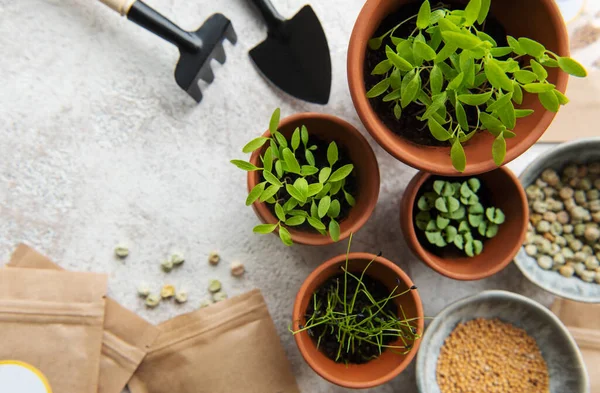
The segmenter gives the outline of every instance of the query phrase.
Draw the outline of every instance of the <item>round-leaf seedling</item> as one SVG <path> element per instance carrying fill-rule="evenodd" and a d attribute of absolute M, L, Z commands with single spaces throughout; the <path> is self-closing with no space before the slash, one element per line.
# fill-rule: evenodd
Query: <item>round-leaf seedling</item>
<path fill-rule="evenodd" d="M 220 255 L 215 251 L 214 251 L 210 253 L 208 257 L 208 262 L 212 265 L 214 266 L 218 264 L 220 260 Z"/>
<path fill-rule="evenodd" d="M 214 303 L 212 299 L 205 299 L 200 302 L 200 308 L 204 308 L 208 307 Z"/>
<path fill-rule="evenodd" d="M 123 244 L 120 244 L 116 246 L 114 251 L 116 256 L 119 258 L 123 259 L 127 257 L 129 254 L 129 250 L 127 246 Z"/>
<path fill-rule="evenodd" d="M 139 284 L 137 289 L 138 295 L 145 298 L 146 297 L 150 294 L 151 291 L 149 285 L 146 283 L 143 283 Z"/>
<path fill-rule="evenodd" d="M 170 258 L 170 259 L 174 266 L 177 266 L 183 264 L 185 260 L 184 256 L 180 253 L 173 253 Z"/>
<path fill-rule="evenodd" d="M 180 290 L 175 294 L 175 299 L 177 303 L 183 303 L 187 302 L 188 296 L 186 291 Z"/>
<path fill-rule="evenodd" d="M 212 293 L 216 293 L 220 291 L 222 289 L 222 285 L 220 281 L 215 279 L 214 279 L 210 281 L 209 284 L 208 290 Z"/>
<path fill-rule="evenodd" d="M 164 272 L 170 272 L 173 268 L 173 263 L 170 259 L 166 259 L 161 262 L 161 266 Z"/>
<path fill-rule="evenodd" d="M 225 292 L 221 291 L 220 292 L 214 293 L 212 297 L 214 302 L 219 302 L 227 299 L 228 297 L 228 296 Z"/>
<path fill-rule="evenodd" d="M 154 308 L 160 304 L 161 298 L 159 295 L 155 294 L 150 294 L 146 297 L 145 302 L 146 306 L 150 308 Z"/>
<path fill-rule="evenodd" d="M 175 287 L 172 285 L 164 285 L 161 290 L 161 297 L 164 299 L 172 297 L 175 295 Z"/>

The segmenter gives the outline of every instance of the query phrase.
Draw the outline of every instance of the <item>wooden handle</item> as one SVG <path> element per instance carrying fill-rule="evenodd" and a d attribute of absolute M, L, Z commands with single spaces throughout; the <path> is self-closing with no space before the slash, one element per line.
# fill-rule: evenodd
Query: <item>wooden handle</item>
<path fill-rule="evenodd" d="M 129 11 L 133 4 L 137 0 L 98 0 L 119 13 L 123 16 L 127 15 Z"/>

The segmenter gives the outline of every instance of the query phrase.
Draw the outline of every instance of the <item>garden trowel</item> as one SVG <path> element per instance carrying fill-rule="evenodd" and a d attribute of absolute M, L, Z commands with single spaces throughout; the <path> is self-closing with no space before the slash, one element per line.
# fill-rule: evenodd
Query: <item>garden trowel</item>
<path fill-rule="evenodd" d="M 330 53 L 325 33 L 317 16 L 309 5 L 304 6 L 292 19 L 286 20 L 277 12 L 269 0 L 250 0 L 260 11 L 268 27 L 268 36 L 264 41 L 250 51 L 251 58 L 264 77 L 285 92 L 297 98 L 307 101 L 320 104 L 326 104 L 329 99 L 332 78 Z"/>
<path fill-rule="evenodd" d="M 210 84 L 214 79 L 214 75 L 209 63 L 213 58 L 222 64 L 226 61 L 226 57 L 222 40 L 227 39 L 234 44 L 237 38 L 230 21 L 224 15 L 217 13 L 208 18 L 199 29 L 193 32 L 185 31 L 151 8 L 140 0 L 99 0 L 137 24 L 175 45 L 179 48 L 180 57 L 175 70 L 175 78 L 178 85 L 184 90 L 197 102 L 202 101 L 202 93 L 198 84 L 199 78 Z"/>

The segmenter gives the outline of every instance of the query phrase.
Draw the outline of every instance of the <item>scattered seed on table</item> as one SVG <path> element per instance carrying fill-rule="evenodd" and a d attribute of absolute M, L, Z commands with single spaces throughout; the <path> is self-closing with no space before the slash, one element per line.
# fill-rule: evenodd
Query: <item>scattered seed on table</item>
<path fill-rule="evenodd" d="M 530 256 L 535 256 L 537 253 L 537 246 L 533 244 L 530 244 L 525 247 L 525 252 Z"/>
<path fill-rule="evenodd" d="M 146 283 L 140 283 L 138 286 L 137 291 L 139 296 L 143 297 L 147 297 L 150 293 L 151 291 L 149 285 Z"/>
<path fill-rule="evenodd" d="M 187 302 L 188 296 L 186 291 L 180 290 L 175 295 L 175 299 L 177 303 L 183 303 Z"/>
<path fill-rule="evenodd" d="M 174 266 L 177 266 L 183 264 L 185 260 L 183 254 L 179 253 L 173 253 L 170 258 L 170 260 Z"/>
<path fill-rule="evenodd" d="M 172 285 L 164 285 L 162 288 L 160 293 L 162 298 L 164 299 L 172 297 L 175 295 L 175 287 Z"/>
<path fill-rule="evenodd" d="M 475 392 L 494 392 L 549 393 L 549 376 L 547 366 L 535 341 L 524 330 L 498 320 L 475 319 L 458 325 L 448 337 L 442 347 L 438 358 L 436 372 L 438 385 L 442 393 Z"/>
<path fill-rule="evenodd" d="M 129 250 L 127 246 L 123 244 L 120 244 L 116 246 L 114 251 L 116 256 L 121 259 L 122 259 L 126 258 L 129 254 Z"/>
<path fill-rule="evenodd" d="M 152 308 L 157 307 L 161 300 L 161 298 L 159 295 L 155 294 L 149 294 L 146 298 L 145 303 L 147 307 Z"/>
<path fill-rule="evenodd" d="M 563 265 L 559 270 L 560 274 L 563 276 L 567 277 L 571 277 L 574 275 L 575 271 L 572 265 Z"/>
<path fill-rule="evenodd" d="M 173 268 L 173 262 L 169 259 L 167 259 L 162 261 L 161 266 L 164 272 L 170 272 Z"/>
<path fill-rule="evenodd" d="M 240 262 L 235 262 L 233 263 L 232 263 L 230 268 L 232 276 L 238 277 L 242 276 L 245 272 L 245 265 Z"/>
<path fill-rule="evenodd" d="M 208 262 L 212 265 L 216 265 L 219 263 L 220 259 L 220 255 L 215 251 L 214 251 L 210 253 L 208 257 Z"/>
<path fill-rule="evenodd" d="M 212 297 L 214 302 L 219 302 L 227 299 L 228 297 L 226 293 L 222 291 L 218 291 L 220 292 L 214 293 Z"/>
<path fill-rule="evenodd" d="M 208 289 L 211 293 L 215 293 L 220 291 L 222 287 L 222 285 L 220 281 L 215 279 L 215 280 L 210 280 Z"/>
<path fill-rule="evenodd" d="M 539 266 L 544 269 L 547 270 L 551 269 L 553 265 L 553 260 L 550 256 L 544 255 L 540 256 L 539 256 L 537 260 Z"/>
<path fill-rule="evenodd" d="M 200 304 L 200 308 L 205 308 L 213 304 L 214 303 L 212 299 L 203 299 Z"/>

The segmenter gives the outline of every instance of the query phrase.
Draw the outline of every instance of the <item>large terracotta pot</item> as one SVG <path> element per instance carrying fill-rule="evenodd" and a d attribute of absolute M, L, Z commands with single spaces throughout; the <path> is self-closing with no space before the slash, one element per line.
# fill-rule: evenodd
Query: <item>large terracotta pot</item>
<path fill-rule="evenodd" d="M 477 176 L 482 184 L 482 188 L 488 189 L 491 205 L 500 208 L 505 214 L 506 220 L 500 227 L 498 233 L 494 238 L 485 240 L 483 251 L 480 255 L 473 257 L 444 258 L 436 255 L 423 245 L 417 236 L 415 228 L 415 216 L 418 211 L 416 205 L 417 197 L 421 188 L 433 175 L 421 171 L 411 180 L 401 200 L 400 215 L 400 221 L 403 234 L 409 247 L 414 254 L 432 269 L 445 276 L 459 280 L 479 280 L 490 276 L 504 269 L 514 258 L 520 249 L 525 239 L 529 218 L 529 212 L 526 194 L 517 177 L 508 168 L 502 167 L 493 171 Z"/>
<path fill-rule="evenodd" d="M 408 366 L 415 356 L 420 344 L 420 339 L 415 341 L 413 349 L 406 355 L 385 351 L 376 359 L 364 364 L 349 364 L 337 363 L 327 357 L 318 349 L 306 331 L 296 334 L 294 338 L 300 351 L 305 360 L 313 370 L 326 380 L 343 387 L 358 389 L 370 388 L 387 382 L 399 374 Z M 399 290 L 405 290 L 414 285 L 411 279 L 395 264 L 385 258 L 366 253 L 349 253 L 349 272 L 362 272 L 368 262 L 375 258 L 375 262 L 366 270 L 369 276 L 383 283 L 391 292 L 395 286 L 399 285 Z M 322 264 L 309 275 L 302 285 L 296 297 L 293 312 L 293 330 L 299 330 L 299 326 L 306 322 L 305 313 L 314 292 L 326 281 L 331 277 L 340 273 L 347 256 L 343 254 L 333 258 Z M 418 290 L 413 290 L 395 299 L 396 304 L 402 307 L 407 318 L 417 318 L 417 330 L 422 336 L 424 328 L 424 312 Z M 396 281 L 400 278 L 400 284 Z"/>
<path fill-rule="evenodd" d="M 379 118 L 372 108 L 367 96 L 363 74 L 368 40 L 373 36 L 383 19 L 404 5 L 413 2 L 412 0 L 368 0 L 359 15 L 350 39 L 347 62 L 348 78 L 351 95 L 358 114 L 366 128 L 378 143 L 390 154 L 406 164 L 427 172 L 448 176 L 465 176 L 487 172 L 496 168 L 492 158 L 491 148 L 494 138 L 489 132 L 482 132 L 475 136 L 464 146 L 467 159 L 466 170 L 461 174 L 454 169 L 451 163 L 449 147 L 431 147 L 415 144 L 393 133 Z M 567 31 L 559 10 L 554 0 L 493 0 L 491 12 L 506 28 L 507 34 L 517 37 L 526 37 L 536 40 L 560 56 L 569 56 Z M 555 114 L 544 109 L 535 94 L 526 94 L 521 107 L 534 109 L 535 113 L 529 117 L 518 119 L 515 130 L 517 137 L 507 140 L 506 164 L 523 153 L 539 139 L 551 123 Z M 556 85 L 558 90 L 564 93 L 567 85 L 568 75 L 557 68 L 549 68 L 548 81 Z"/>
<path fill-rule="evenodd" d="M 310 136 L 314 136 L 324 142 L 329 143 L 334 140 L 339 148 L 344 150 L 353 164 L 356 175 L 356 183 L 357 195 L 354 195 L 356 202 L 355 206 L 350 210 L 349 216 L 340 222 L 340 240 L 347 238 L 351 233 L 355 233 L 364 225 L 371 215 L 376 205 L 379 193 L 380 181 L 379 168 L 376 157 L 366 138 L 353 126 L 344 120 L 331 115 L 316 113 L 299 113 L 283 119 L 280 123 L 278 130 L 289 140 L 296 127 L 306 126 Z M 323 245 L 332 244 L 333 240 L 328 236 L 324 236 L 311 229 L 305 231 L 292 227 L 287 227 L 294 243 L 309 245 Z M 256 214 L 263 223 L 275 224 L 279 221 L 267 204 L 256 201 L 253 205 Z M 261 181 L 260 172 L 248 172 L 247 181 L 249 191 Z M 264 154 L 267 144 L 260 149 L 254 152 L 250 159 L 251 163 L 260 167 L 260 155 Z M 270 137 L 268 130 L 263 136 Z"/>

